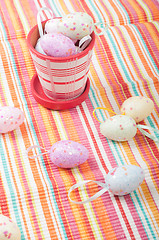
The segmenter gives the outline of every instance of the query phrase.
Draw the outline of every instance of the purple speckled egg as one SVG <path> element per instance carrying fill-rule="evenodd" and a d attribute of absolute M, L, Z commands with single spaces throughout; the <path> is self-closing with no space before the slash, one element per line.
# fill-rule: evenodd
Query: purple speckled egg
<path fill-rule="evenodd" d="M 49 33 L 42 36 L 40 41 L 41 47 L 46 54 L 46 55 L 54 57 L 67 57 L 76 54 L 76 47 L 71 39 L 67 37 L 60 33 Z"/>
<path fill-rule="evenodd" d="M 57 166 L 63 168 L 72 168 L 77 166 L 85 162 L 88 158 L 89 153 L 88 152 L 87 148 L 81 144 L 80 143 L 69 140 L 64 140 L 56 142 L 51 148 L 50 153 L 50 155 L 51 161 Z"/>

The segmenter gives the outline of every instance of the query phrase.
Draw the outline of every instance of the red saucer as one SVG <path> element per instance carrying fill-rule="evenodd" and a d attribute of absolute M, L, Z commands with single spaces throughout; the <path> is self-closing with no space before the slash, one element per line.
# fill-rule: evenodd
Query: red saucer
<path fill-rule="evenodd" d="M 90 86 L 90 81 L 88 77 L 85 89 L 83 93 L 78 97 L 74 99 L 66 101 L 54 101 L 47 97 L 44 92 L 42 88 L 41 84 L 37 75 L 38 74 L 35 74 L 32 79 L 31 82 L 31 87 L 32 93 L 36 101 L 42 105 L 43 106 L 49 109 L 57 110 L 61 110 L 68 109 L 72 108 L 82 103 L 87 97 L 89 92 Z"/>

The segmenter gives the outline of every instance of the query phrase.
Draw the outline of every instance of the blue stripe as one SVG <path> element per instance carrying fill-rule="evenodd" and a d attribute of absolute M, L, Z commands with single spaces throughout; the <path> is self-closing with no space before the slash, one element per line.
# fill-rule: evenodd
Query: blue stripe
<path fill-rule="evenodd" d="M 21 233 L 22 239 L 25 239 L 22 229 L 21 220 L 19 213 L 18 205 L 17 200 L 16 202 L 17 197 L 14 192 L 13 183 L 11 180 L 9 173 L 10 172 L 8 168 L 7 167 L 7 163 L 4 151 L 3 149 L 2 138 L 0 138 L 0 149 L 2 164 L 6 179 L 7 179 L 7 186 L 8 186 L 11 197 L 11 199 L 10 199 L 12 203 L 14 209 L 16 221 L 17 224 L 20 229 Z"/>
<path fill-rule="evenodd" d="M 147 223 L 153 237 L 155 237 L 152 239 L 156 239 L 155 235 L 151 226 L 151 224 L 148 217 L 147 216 L 140 200 L 138 196 L 137 191 L 135 191 L 133 192 L 136 198 L 142 212 Z M 136 206 L 136 203 L 134 201 L 132 196 L 131 195 L 130 193 L 131 199 L 132 201 L 136 210 L 136 212 L 137 212 L 143 227 L 148 238 L 149 240 L 150 238 L 148 234 L 144 225 L 145 225 L 142 220 L 144 218 L 140 217 L 140 212 L 139 214 L 138 210 Z"/>
<path fill-rule="evenodd" d="M 107 30 L 107 34 L 109 38 L 114 50 L 119 62 L 124 73 L 126 77 L 128 82 L 131 83 L 132 89 L 134 93 L 134 95 L 139 95 L 136 89 L 135 83 L 134 82 L 129 75 L 129 74 L 124 64 L 124 62 L 120 55 L 120 50 L 117 48 L 115 40 L 113 39 L 111 35 L 111 31 L 109 30 Z"/>
<path fill-rule="evenodd" d="M 31 116 L 30 115 L 29 108 L 27 106 L 27 101 L 26 101 L 22 86 L 21 82 L 19 78 L 18 72 L 16 66 L 16 64 L 14 60 L 14 56 L 12 50 L 12 49 L 8 41 L 6 41 L 6 43 L 9 49 L 11 57 L 12 64 L 14 67 L 14 71 L 16 75 L 16 78 L 18 82 L 18 87 L 20 91 L 21 97 L 23 100 L 25 104 L 24 105 L 26 106 L 25 111 L 27 112 L 27 116 L 29 120 L 29 124 L 31 127 L 33 132 L 34 138 L 36 142 L 36 145 L 39 145 L 38 139 L 34 127 Z M 50 185 L 49 184 L 50 191 L 51 189 L 52 196 L 54 200 L 54 204 L 56 207 L 56 211 L 58 215 L 59 221 L 60 219 L 61 228 L 63 229 L 63 233 L 65 237 L 65 239 L 67 239 L 67 235 L 65 229 L 58 206 L 53 189 L 52 184 L 47 172 L 45 164 L 43 158 L 41 158 L 46 177 L 47 177 L 47 181 L 48 181 Z M 16 215 L 17 215 L 17 210 L 16 212 L 17 207 L 18 206 L 14 204 L 15 208 L 14 210 Z M 19 224 L 20 220 L 19 215 L 16 217 Z M 4 33 L 6 37 L 6 33 L 4 31 Z M 9 180 L 9 185 L 10 183 L 10 178 Z M 12 190 L 11 188 L 11 192 L 13 192 Z"/>
<path fill-rule="evenodd" d="M 123 10 L 127 17 L 128 22 L 126 23 L 131 23 L 128 12 L 127 11 L 124 6 L 123 6 L 119 0 L 116 0 L 120 6 Z"/>
<path fill-rule="evenodd" d="M 111 142 L 113 145 L 116 151 L 121 163 L 124 164 L 123 158 L 120 153 L 118 149 L 118 143 L 114 141 L 111 141 Z M 100 107 L 95 95 L 94 92 L 93 88 L 90 86 L 90 90 L 96 104 L 96 106 L 94 106 L 93 101 L 92 101 L 90 96 L 89 98 L 90 100 L 94 109 L 97 107 Z M 104 115 L 103 114 L 103 110 L 98 110 L 100 111 L 96 111 L 96 115 L 99 120 L 99 116 L 101 115 L 103 122 L 106 120 Z M 115 158 L 114 152 L 111 147 L 110 140 L 109 140 L 106 138 L 105 138 L 108 144 L 110 149 L 111 149 L 111 152 L 114 158 L 114 159 L 116 162 L 117 164 L 116 156 Z"/>
<path fill-rule="evenodd" d="M 155 63 L 153 58 L 150 53 L 148 48 L 140 32 L 137 26 L 133 24 L 132 26 L 133 26 L 138 34 L 140 39 L 142 40 L 142 44 L 143 44 L 146 51 L 146 55 L 148 55 L 151 60 L 151 62 L 152 62 L 154 66 L 156 71 L 157 71 L 158 74 L 159 72 L 159 70 Z"/>
<path fill-rule="evenodd" d="M 50 6 L 53 12 L 56 17 L 62 17 L 61 13 L 60 12 L 57 7 L 56 3 L 52 0 L 50 0 L 52 1 L 48 0 Z"/>

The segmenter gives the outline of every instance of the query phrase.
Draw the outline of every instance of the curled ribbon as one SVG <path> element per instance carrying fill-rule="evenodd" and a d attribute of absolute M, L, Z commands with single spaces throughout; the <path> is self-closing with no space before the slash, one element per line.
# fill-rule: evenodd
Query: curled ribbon
<path fill-rule="evenodd" d="M 27 148 L 26 152 L 28 156 L 30 159 L 34 159 L 40 156 L 44 155 L 48 153 L 49 153 L 51 152 L 42 147 L 38 145 L 32 145 L 34 146 L 29 146 L 31 147 Z M 34 155 L 36 156 L 32 155 L 34 156 L 29 156 L 30 149 L 31 150 L 37 148 L 39 148 L 43 150 L 44 150 L 46 151 L 40 154 Z"/>
<path fill-rule="evenodd" d="M 46 7 L 44 7 L 40 8 L 40 10 L 38 12 L 37 17 L 37 21 L 40 37 L 44 36 L 43 35 L 43 30 L 41 22 L 41 14 L 44 10 L 44 12 L 47 11 L 51 14 L 51 18 L 53 18 L 53 13 L 51 9 L 50 11 L 50 9 Z"/>
<path fill-rule="evenodd" d="M 118 114 L 116 113 L 110 109 L 108 108 L 100 107 L 98 107 L 93 110 L 93 115 L 96 120 L 101 123 L 103 123 L 96 117 L 95 112 L 96 110 L 101 109 L 102 110 L 106 110 L 111 112 L 115 114 L 116 115 Z"/>

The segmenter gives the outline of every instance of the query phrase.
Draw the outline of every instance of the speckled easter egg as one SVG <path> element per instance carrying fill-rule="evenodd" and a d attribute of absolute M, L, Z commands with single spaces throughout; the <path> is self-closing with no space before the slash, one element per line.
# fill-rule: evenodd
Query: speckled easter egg
<path fill-rule="evenodd" d="M 0 215 L 0 240 L 20 240 L 21 238 L 21 234 L 19 228 L 15 222 L 14 222 L 9 218 L 1 214 Z"/>
<path fill-rule="evenodd" d="M 19 109 L 14 107 L 8 106 L 1 106 L 0 109 L 0 133 L 6 133 L 13 130 L 17 128 L 23 123 L 24 119 L 24 113 Z"/>
<path fill-rule="evenodd" d="M 41 38 L 39 38 L 36 44 L 35 49 L 37 51 L 42 54 L 47 55 L 45 53 L 41 47 L 41 46 L 40 42 Z"/>
<path fill-rule="evenodd" d="M 49 33 L 42 36 L 40 41 L 41 47 L 45 53 L 49 56 L 56 57 L 67 57 L 76 54 L 76 47 L 73 42 L 72 40 L 60 33 Z"/>
<path fill-rule="evenodd" d="M 121 107 L 120 112 L 121 110 L 121 114 L 124 114 L 129 116 L 133 118 L 136 122 L 137 123 L 143 120 L 151 114 L 153 110 L 154 106 L 154 105 L 153 101 L 149 98 L 147 98 L 143 96 L 134 96 L 136 97 L 131 97 L 124 101 L 124 102 Z"/>
<path fill-rule="evenodd" d="M 58 33 L 59 31 L 58 26 L 60 19 L 58 18 L 55 18 L 48 20 L 45 25 L 44 32 L 47 33 Z"/>
<path fill-rule="evenodd" d="M 109 191 L 115 195 L 125 195 L 130 193 L 137 189 L 144 179 L 144 173 L 143 169 L 135 165 L 131 165 L 131 164 L 129 165 L 125 165 L 114 168 L 107 174 L 106 179 L 107 186 L 109 187 Z"/>
<path fill-rule="evenodd" d="M 77 166 L 85 162 L 88 158 L 89 153 L 88 152 L 87 148 L 81 144 L 80 143 L 69 140 L 63 140 L 55 143 L 52 147 L 50 151 L 50 158 L 51 160 L 56 166 L 64 168 L 72 168 Z"/>
<path fill-rule="evenodd" d="M 61 18 L 58 26 L 59 30 L 59 32 L 63 33 L 63 34 L 72 39 L 77 39 L 79 40 L 83 38 L 84 36 L 89 35 L 93 32 L 94 28 L 94 24 L 93 20 L 91 16 L 84 12 L 77 12 L 66 15 L 65 17 Z"/>
<path fill-rule="evenodd" d="M 116 115 L 114 116 L 109 118 L 104 122 L 100 125 L 100 130 L 103 135 L 109 139 L 117 141 L 126 141 L 131 139 L 136 135 L 137 129 L 136 122 L 131 117 L 124 115 Z"/>

